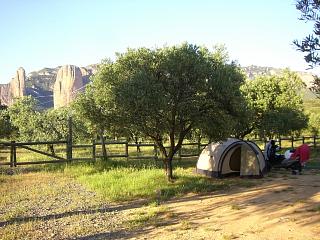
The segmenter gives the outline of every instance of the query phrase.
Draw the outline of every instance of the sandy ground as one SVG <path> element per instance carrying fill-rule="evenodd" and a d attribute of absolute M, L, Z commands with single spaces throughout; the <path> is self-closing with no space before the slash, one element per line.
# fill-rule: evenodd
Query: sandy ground
<path fill-rule="evenodd" d="M 152 226 L 147 226 L 131 235 L 132 239 L 248 239 L 301 239 L 305 240 L 320 239 L 320 171 L 310 171 L 305 171 L 303 175 L 294 176 L 287 172 L 281 172 L 273 173 L 273 175 L 260 180 L 259 184 L 255 187 L 238 189 L 225 192 L 202 195 L 190 195 L 162 204 L 169 209 L 160 223 Z"/>

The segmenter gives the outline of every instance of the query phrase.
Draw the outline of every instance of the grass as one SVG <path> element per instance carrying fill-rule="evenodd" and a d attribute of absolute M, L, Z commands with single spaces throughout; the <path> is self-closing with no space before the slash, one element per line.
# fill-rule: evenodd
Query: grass
<path fill-rule="evenodd" d="M 239 206 L 241 205 L 234 204 L 232 206 L 231 204 L 231 209 L 234 210 L 240 210 L 244 207 Z"/>
<path fill-rule="evenodd" d="M 162 221 L 162 220 L 161 216 L 165 214 L 167 212 L 167 208 L 163 206 L 155 206 L 151 205 L 146 207 L 142 208 L 137 211 L 133 212 L 125 224 L 129 227 L 129 229 L 135 228 L 147 224 L 157 225 L 158 223 Z"/>
<path fill-rule="evenodd" d="M 129 162 L 119 161 L 112 161 L 104 162 L 100 161 L 92 164 L 87 164 L 67 165 L 63 170 L 64 174 L 75 178 L 84 185 L 97 192 L 105 199 L 109 201 L 119 202 L 140 199 L 147 199 L 159 202 L 173 197 L 182 195 L 189 192 L 200 193 L 210 192 L 218 190 L 227 189 L 232 185 L 242 186 L 246 187 L 253 186 L 253 182 L 247 179 L 211 179 L 200 176 L 193 173 L 195 163 L 194 161 L 190 167 L 189 163 L 185 163 L 186 166 L 178 167 L 174 168 L 176 179 L 173 183 L 167 182 L 163 169 L 150 161 Z"/>
<path fill-rule="evenodd" d="M 187 220 L 182 220 L 180 223 L 180 229 L 183 230 L 188 230 L 192 228 L 192 224 Z"/>

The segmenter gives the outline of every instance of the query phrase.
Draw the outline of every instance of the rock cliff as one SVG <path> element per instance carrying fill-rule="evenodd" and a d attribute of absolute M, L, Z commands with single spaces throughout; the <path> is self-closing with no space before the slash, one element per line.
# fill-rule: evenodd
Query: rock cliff
<path fill-rule="evenodd" d="M 26 78 L 25 71 L 23 68 L 19 68 L 16 73 L 15 77 L 13 78 L 9 84 L 1 84 L 0 87 L 0 96 L 1 104 L 6 105 L 11 105 L 15 100 L 16 99 L 26 95 L 26 84 L 25 86 Z"/>
<path fill-rule="evenodd" d="M 10 85 L 11 84 L 1 84 L 0 87 L 0 105 L 6 105 L 8 106 L 11 102 Z"/>
<path fill-rule="evenodd" d="M 54 108 L 57 108 L 62 107 L 67 105 L 75 98 L 78 93 L 83 91 L 84 89 L 85 84 L 82 77 L 82 73 L 85 70 L 81 71 L 82 70 L 78 67 L 73 65 L 65 65 L 60 68 L 57 74 L 56 79 L 53 90 Z"/>

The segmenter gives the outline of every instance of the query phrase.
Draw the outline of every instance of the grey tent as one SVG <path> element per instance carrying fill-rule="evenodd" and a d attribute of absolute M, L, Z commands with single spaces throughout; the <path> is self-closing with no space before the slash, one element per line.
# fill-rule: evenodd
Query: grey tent
<path fill-rule="evenodd" d="M 204 148 L 198 159 L 197 164 L 196 172 L 207 176 L 214 177 L 222 177 L 230 175 L 239 175 L 243 177 L 262 177 L 265 170 L 265 159 L 263 154 L 260 149 L 255 143 L 248 141 L 241 140 L 233 138 L 229 138 L 222 142 L 218 142 L 209 144 Z"/>

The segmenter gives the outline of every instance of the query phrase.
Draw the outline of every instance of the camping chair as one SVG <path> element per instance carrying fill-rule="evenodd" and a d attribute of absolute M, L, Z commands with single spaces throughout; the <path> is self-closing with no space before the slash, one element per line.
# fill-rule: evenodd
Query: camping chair
<path fill-rule="evenodd" d="M 302 165 L 299 158 L 294 159 L 288 158 L 290 159 L 285 159 L 281 162 L 281 166 L 286 169 L 290 169 L 292 170 L 292 174 L 295 175 L 297 174 L 297 170 L 298 171 L 300 175 L 302 170 Z"/>
<path fill-rule="evenodd" d="M 302 168 L 302 166 L 303 168 L 308 160 L 309 160 L 310 156 L 310 149 L 308 145 L 307 144 L 303 144 L 296 149 L 289 158 L 286 159 L 281 162 L 282 167 L 289 169 L 289 167 L 292 171 L 292 174 L 297 174 L 297 170 L 299 174 L 301 174 Z"/>

